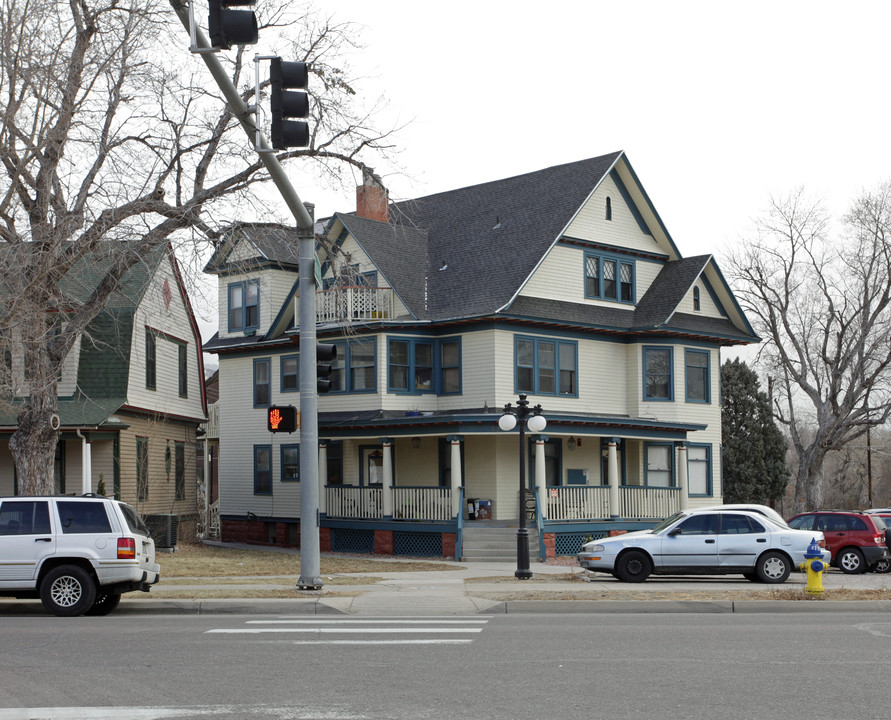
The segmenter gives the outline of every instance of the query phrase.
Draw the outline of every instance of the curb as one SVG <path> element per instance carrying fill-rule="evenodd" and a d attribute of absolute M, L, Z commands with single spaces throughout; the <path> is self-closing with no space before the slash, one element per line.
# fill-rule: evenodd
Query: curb
<path fill-rule="evenodd" d="M 891 612 L 891 601 L 822 601 L 816 600 L 756 601 L 715 601 L 645 600 L 624 601 L 604 600 L 584 601 L 513 600 L 496 603 L 481 610 L 477 614 L 735 614 L 863 612 Z M 259 615 L 282 614 L 317 615 L 354 615 L 315 599 L 284 600 L 272 599 L 230 600 L 195 600 L 123 601 L 113 614 L 154 616 L 161 615 Z M 39 615 L 50 617 L 39 601 L 2 601 L 0 605 L 0 615 L 9 617 Z"/>

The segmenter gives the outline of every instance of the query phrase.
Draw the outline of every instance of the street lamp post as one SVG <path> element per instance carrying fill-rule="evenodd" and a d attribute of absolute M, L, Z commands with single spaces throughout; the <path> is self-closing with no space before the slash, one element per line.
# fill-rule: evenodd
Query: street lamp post
<path fill-rule="evenodd" d="M 518 579 L 528 579 L 532 577 L 532 573 L 530 569 L 528 540 L 529 534 L 526 524 L 526 511 L 525 507 L 526 487 L 525 458 L 525 432 L 528 427 L 529 432 L 540 433 L 545 429 L 547 423 L 540 404 L 530 409 L 526 394 L 520 394 L 516 409 L 508 402 L 503 409 L 503 414 L 498 421 L 499 428 L 504 431 L 510 431 L 519 425 L 519 524 L 517 534 L 517 569 L 514 576 Z"/>

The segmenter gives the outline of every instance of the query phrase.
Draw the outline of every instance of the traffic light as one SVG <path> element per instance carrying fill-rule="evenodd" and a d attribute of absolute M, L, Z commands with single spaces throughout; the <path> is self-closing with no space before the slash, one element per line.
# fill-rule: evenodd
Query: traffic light
<path fill-rule="evenodd" d="M 293 433 L 299 428 L 299 413 L 294 406 L 289 405 L 287 406 L 269 406 L 267 414 L 267 423 L 269 432 L 284 432 Z"/>
<path fill-rule="evenodd" d="M 209 15 L 208 26 L 211 44 L 215 49 L 228 49 L 233 45 L 249 45 L 258 43 L 258 26 L 255 14 L 250 10 L 242 10 L 230 9 L 234 6 L 254 6 L 254 0 L 209 0 Z"/>
<path fill-rule="evenodd" d="M 299 91 L 306 89 L 308 84 L 308 70 L 305 62 L 285 62 L 279 56 L 271 59 L 270 72 L 271 97 L 270 102 L 272 119 L 271 128 L 271 141 L 274 149 L 283 150 L 292 147 L 305 147 L 309 145 L 309 128 L 306 122 L 291 120 L 285 118 L 306 118 L 309 114 L 309 102 L 307 93 Z"/>
<path fill-rule="evenodd" d="M 325 393 L 329 391 L 331 386 L 330 376 L 332 371 L 332 361 L 336 359 L 337 353 L 337 347 L 333 344 L 317 344 L 317 393 Z"/>

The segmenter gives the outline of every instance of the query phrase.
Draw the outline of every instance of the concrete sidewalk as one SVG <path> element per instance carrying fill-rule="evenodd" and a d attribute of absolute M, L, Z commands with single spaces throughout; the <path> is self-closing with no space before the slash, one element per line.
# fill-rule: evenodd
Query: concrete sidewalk
<path fill-rule="evenodd" d="M 295 577 L 265 578 L 246 577 L 233 584 L 233 578 L 218 584 L 197 578 L 195 585 L 159 583 L 152 589 L 150 598 L 143 593 L 126 593 L 116 613 L 157 614 L 357 614 L 373 616 L 428 616 L 517 613 L 614 613 L 695 612 L 719 613 L 865 611 L 891 611 L 891 574 L 845 575 L 833 569 L 823 577 L 826 590 L 876 590 L 889 599 L 840 601 L 808 598 L 804 595 L 805 575 L 796 571 L 783 586 L 745 582 L 739 576 L 683 577 L 653 577 L 641 584 L 621 583 L 607 574 L 588 574 L 578 567 L 531 563 L 533 579 L 522 581 L 514 578 L 515 564 L 503 562 L 464 563 L 435 561 L 443 569 L 412 572 L 376 572 L 347 574 L 355 581 L 368 576 L 369 584 L 325 584 L 320 591 L 298 591 Z M 240 592 L 275 589 L 295 594 L 293 599 L 263 599 L 245 598 L 184 600 L 175 597 L 200 588 L 227 591 L 237 596 Z M 45 613 L 38 601 L 0 599 L 0 616 Z M 407 560 L 377 557 L 373 560 L 399 563 Z"/>

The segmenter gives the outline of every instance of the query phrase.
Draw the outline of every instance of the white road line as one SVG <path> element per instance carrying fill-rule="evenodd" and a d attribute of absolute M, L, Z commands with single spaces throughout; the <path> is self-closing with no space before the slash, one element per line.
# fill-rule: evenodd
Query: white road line
<path fill-rule="evenodd" d="M 284 620 L 248 620 L 245 624 L 263 624 L 267 625 L 280 624 L 376 624 L 384 623 L 393 624 L 427 624 L 434 623 L 439 625 L 450 624 L 487 624 L 488 620 L 469 619 L 465 620 L 445 619 L 441 620 L 421 619 L 360 619 L 344 618 L 314 619 L 296 618 Z"/>
<path fill-rule="evenodd" d="M 280 718 L 286 717 L 292 720 L 317 720 L 321 718 L 328 720 L 365 720 L 368 716 L 334 710 L 330 708 L 315 708 L 275 707 L 251 705 L 210 705 L 186 707 L 53 707 L 31 708 L 0 708 L 0 720 L 159 720 L 171 718 L 206 716 L 216 719 L 234 714 L 241 716 L 249 712 L 250 716 Z"/>
<path fill-rule="evenodd" d="M 443 638 L 441 639 L 428 639 L 424 640 L 412 639 L 390 640 L 341 640 L 293 641 L 292 644 L 297 645 L 442 645 L 447 644 L 451 645 L 472 643 L 472 639 L 461 639 Z"/>
<path fill-rule="evenodd" d="M 483 628 L 399 628 L 395 627 L 369 628 L 344 627 L 334 628 L 326 627 L 286 628 L 249 628 L 215 629 L 207 630 L 204 634 L 250 634 L 273 633 L 313 633 L 322 634 L 329 633 L 333 634 L 382 633 L 481 633 Z"/>

